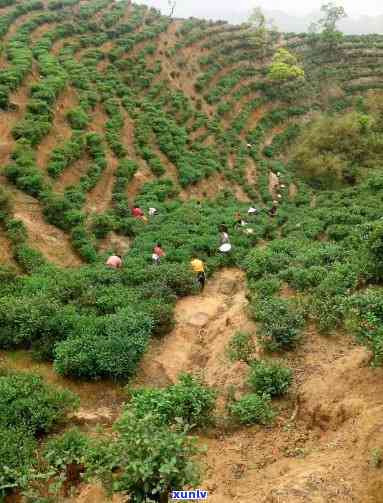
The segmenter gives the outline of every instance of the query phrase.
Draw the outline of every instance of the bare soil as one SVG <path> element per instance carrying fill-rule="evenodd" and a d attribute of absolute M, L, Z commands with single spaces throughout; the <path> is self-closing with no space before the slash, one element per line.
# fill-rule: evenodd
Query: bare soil
<path fill-rule="evenodd" d="M 112 192 L 115 179 L 115 175 L 119 161 L 107 150 L 106 156 L 108 164 L 95 188 L 88 193 L 85 209 L 88 213 L 101 213 L 107 210 L 111 202 L 112 196 Z"/>
<path fill-rule="evenodd" d="M 14 266 L 16 265 L 14 260 L 10 241 L 7 238 L 3 230 L 1 228 L 0 231 L 0 266 L 6 265 L 7 266 Z"/>
<path fill-rule="evenodd" d="M 265 503 L 383 503 L 383 485 L 380 471 L 372 463 L 372 449 L 383 449 L 383 429 L 381 423 L 383 408 L 383 369 L 372 369 L 368 366 L 369 356 L 365 349 L 357 346 L 347 334 L 325 337 L 319 335 L 314 327 L 308 327 L 302 347 L 285 359 L 294 370 L 295 384 L 289 397 L 273 402 L 279 414 L 274 426 L 233 429 L 220 428 L 200 436 L 200 442 L 208 447 L 204 462 L 205 480 L 201 486 L 210 491 L 209 502 Z M 154 344 L 144 360 L 136 383 L 155 386 L 173 383 L 180 371 L 191 371 L 202 376 L 209 385 L 216 386 L 221 394 L 220 409 L 224 411 L 222 402 L 230 386 L 234 385 L 240 394 L 246 391 L 247 364 L 229 362 L 225 353 L 225 347 L 236 330 L 247 330 L 255 334 L 255 327 L 247 317 L 244 277 L 240 271 L 224 270 L 210 279 L 202 296 L 185 298 L 179 301 L 176 308 L 176 329 L 164 339 Z"/>
<path fill-rule="evenodd" d="M 43 253 L 44 256 L 54 264 L 65 267 L 75 267 L 82 264 L 81 260 L 75 253 L 72 248 L 69 237 L 61 230 L 56 227 L 45 222 L 39 203 L 33 198 L 17 190 L 12 190 L 13 199 L 15 211 L 14 214 L 15 218 L 23 221 L 27 229 L 29 238 L 29 243 L 36 249 Z"/>
<path fill-rule="evenodd" d="M 67 187 L 77 184 L 83 176 L 87 173 L 91 160 L 86 156 L 78 160 L 73 163 L 66 169 L 64 171 L 58 179 L 53 183 L 53 187 L 54 191 L 59 193 L 63 193 Z"/>
<path fill-rule="evenodd" d="M 71 137 L 72 131 L 66 119 L 67 112 L 77 104 L 77 93 L 73 88 L 67 87 L 57 100 L 55 107 L 53 120 L 51 129 L 48 135 L 44 137 L 37 149 L 37 164 L 42 169 L 46 169 L 53 149 L 61 145 Z"/>

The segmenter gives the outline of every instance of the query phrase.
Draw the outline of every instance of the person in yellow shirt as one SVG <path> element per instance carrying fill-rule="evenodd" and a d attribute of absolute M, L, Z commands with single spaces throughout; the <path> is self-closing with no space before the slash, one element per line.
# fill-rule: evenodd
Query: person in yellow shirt
<path fill-rule="evenodd" d="M 202 292 L 204 289 L 206 280 L 205 267 L 204 263 L 201 259 L 194 258 L 191 262 L 191 266 L 193 270 L 196 275 L 196 277 Z"/>

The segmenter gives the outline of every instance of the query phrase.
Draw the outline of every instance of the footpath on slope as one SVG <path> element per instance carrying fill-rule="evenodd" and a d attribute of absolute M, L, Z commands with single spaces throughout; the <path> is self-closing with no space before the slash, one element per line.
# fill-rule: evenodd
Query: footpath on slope
<path fill-rule="evenodd" d="M 180 372 L 191 372 L 200 376 L 208 385 L 219 387 L 221 392 L 229 384 L 242 385 L 247 366 L 241 362 L 230 363 L 225 355 L 225 348 L 236 331 L 249 331 L 255 334 L 255 324 L 249 320 L 246 314 L 247 301 L 246 297 L 245 276 L 243 272 L 237 269 L 223 269 L 207 281 L 204 292 L 200 295 L 186 297 L 178 301 L 175 310 L 175 327 L 172 332 L 159 341 L 154 341 L 143 359 L 135 384 L 150 386 L 165 386 L 175 382 Z"/>

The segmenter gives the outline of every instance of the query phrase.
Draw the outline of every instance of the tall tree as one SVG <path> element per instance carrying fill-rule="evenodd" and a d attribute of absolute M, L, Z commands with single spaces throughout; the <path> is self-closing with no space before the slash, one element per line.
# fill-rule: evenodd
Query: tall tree
<path fill-rule="evenodd" d="M 268 26 L 269 22 L 263 12 L 261 7 L 257 6 L 253 10 L 249 18 L 249 22 L 251 26 L 252 30 L 252 37 L 255 42 L 260 53 L 261 58 L 264 59 L 265 58 L 270 38 L 270 30 Z"/>
<path fill-rule="evenodd" d="M 330 50 L 336 49 L 343 37 L 343 33 L 337 29 L 337 23 L 342 19 L 346 18 L 347 14 L 343 6 L 337 5 L 332 1 L 322 5 L 321 10 L 323 17 L 316 23 L 311 23 L 309 30 L 311 36 L 316 33 L 321 32 L 317 40 L 320 42 Z"/>

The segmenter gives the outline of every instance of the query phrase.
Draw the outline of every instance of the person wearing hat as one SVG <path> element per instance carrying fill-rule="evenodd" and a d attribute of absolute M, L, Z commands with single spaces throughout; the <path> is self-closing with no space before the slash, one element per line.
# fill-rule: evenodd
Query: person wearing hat
<path fill-rule="evenodd" d="M 196 275 L 197 282 L 199 283 L 201 291 L 203 291 L 205 286 L 206 281 L 205 266 L 203 261 L 199 259 L 195 258 L 190 262 L 193 271 Z"/>

